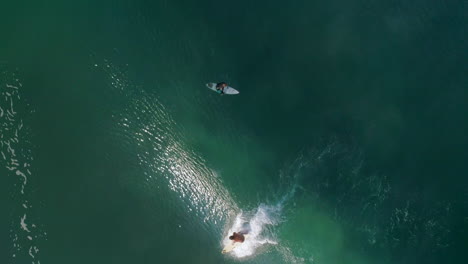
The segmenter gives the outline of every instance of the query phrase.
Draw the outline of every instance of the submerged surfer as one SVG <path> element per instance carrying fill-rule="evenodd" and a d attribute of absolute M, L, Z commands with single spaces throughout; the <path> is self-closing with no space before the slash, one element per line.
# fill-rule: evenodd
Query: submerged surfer
<path fill-rule="evenodd" d="M 229 239 L 234 241 L 235 242 L 240 242 L 240 243 L 244 242 L 245 239 L 244 234 L 245 233 L 240 232 L 238 233 L 234 232 L 232 236 L 229 237 Z"/>
<path fill-rule="evenodd" d="M 223 82 L 218 83 L 216 85 L 216 89 L 218 93 L 223 94 L 224 94 L 224 89 L 228 86 L 227 83 Z"/>

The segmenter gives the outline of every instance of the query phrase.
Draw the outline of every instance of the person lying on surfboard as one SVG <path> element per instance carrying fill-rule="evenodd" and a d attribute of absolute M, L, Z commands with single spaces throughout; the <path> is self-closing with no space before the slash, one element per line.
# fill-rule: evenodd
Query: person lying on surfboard
<path fill-rule="evenodd" d="M 226 88 L 228 86 L 227 83 L 223 82 L 219 82 L 221 83 L 217 83 L 216 88 L 217 92 L 221 94 L 224 94 L 224 88 Z"/>
<path fill-rule="evenodd" d="M 234 241 L 235 242 L 240 242 L 240 243 L 244 242 L 245 239 L 244 234 L 245 233 L 240 232 L 238 233 L 234 232 L 232 236 L 229 237 L 229 239 Z"/>

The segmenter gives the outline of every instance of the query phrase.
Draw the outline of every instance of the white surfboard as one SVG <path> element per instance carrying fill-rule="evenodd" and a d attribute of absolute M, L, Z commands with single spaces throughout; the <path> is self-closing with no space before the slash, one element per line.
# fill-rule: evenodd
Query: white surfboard
<path fill-rule="evenodd" d="M 232 95 L 239 94 L 239 91 L 229 86 L 227 87 L 225 87 L 223 91 L 225 93 L 223 94 Z M 216 88 L 216 83 L 207 83 L 206 86 L 210 89 L 216 92 L 218 92 Z"/>
<path fill-rule="evenodd" d="M 244 242 L 238 242 L 230 241 L 230 243 L 223 248 L 222 253 L 223 254 L 229 253 L 229 252 L 233 250 L 238 246 L 239 246 Z M 244 241 L 248 239 L 248 235 L 244 235 L 245 240 Z"/>
<path fill-rule="evenodd" d="M 232 242 L 232 243 L 228 245 L 223 248 L 222 253 L 223 254 L 229 253 L 231 251 L 241 243 L 237 242 Z"/>

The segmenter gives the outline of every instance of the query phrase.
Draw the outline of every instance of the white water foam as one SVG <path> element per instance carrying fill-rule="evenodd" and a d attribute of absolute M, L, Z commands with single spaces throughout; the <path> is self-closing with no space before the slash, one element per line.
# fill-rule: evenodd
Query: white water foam
<path fill-rule="evenodd" d="M 280 221 L 281 204 L 274 206 L 270 206 L 261 204 L 254 212 L 252 217 L 252 213 L 246 213 L 242 212 L 237 215 L 232 226 L 229 229 L 226 236 L 223 241 L 223 246 L 227 246 L 233 242 L 228 238 L 234 232 L 240 232 L 247 233 L 245 241 L 236 247 L 231 253 L 234 257 L 243 258 L 253 255 L 260 246 L 267 244 L 277 245 L 278 243 L 269 228 L 278 224 Z"/>
<path fill-rule="evenodd" d="M 33 263 L 39 263 L 38 246 L 46 236 L 42 231 L 41 223 L 37 225 L 33 222 L 38 220 L 34 213 L 30 211 L 31 205 L 28 201 L 28 197 L 31 197 L 31 190 L 29 180 L 32 174 L 29 169 L 33 160 L 31 145 L 29 141 L 29 129 L 23 125 L 23 118 L 28 117 L 30 113 L 24 111 L 17 111 L 14 107 L 18 104 L 29 107 L 29 105 L 21 99 L 20 92 L 22 85 L 16 73 L 0 67 L 0 158 L 0 170 L 5 167 L 5 177 L 9 177 L 12 184 L 10 191 L 10 196 L 8 201 L 12 203 L 11 210 L 10 239 L 12 244 L 11 257 L 9 263 L 13 263 L 13 259 L 22 258 L 29 255 Z"/>

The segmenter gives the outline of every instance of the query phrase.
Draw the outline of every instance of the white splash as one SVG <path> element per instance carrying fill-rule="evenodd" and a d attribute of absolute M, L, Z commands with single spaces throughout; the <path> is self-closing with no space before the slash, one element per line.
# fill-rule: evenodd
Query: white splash
<path fill-rule="evenodd" d="M 234 232 L 242 232 L 247 233 L 245 241 L 239 245 L 232 251 L 232 255 L 241 258 L 253 255 L 260 246 L 267 244 L 279 244 L 272 236 L 268 229 L 270 227 L 278 224 L 280 220 L 281 205 L 273 206 L 269 206 L 261 204 L 256 210 L 253 216 L 249 217 L 249 213 L 241 213 L 237 215 L 233 225 L 229 229 L 227 234 L 223 241 L 223 247 L 232 243 L 229 237 Z"/>

